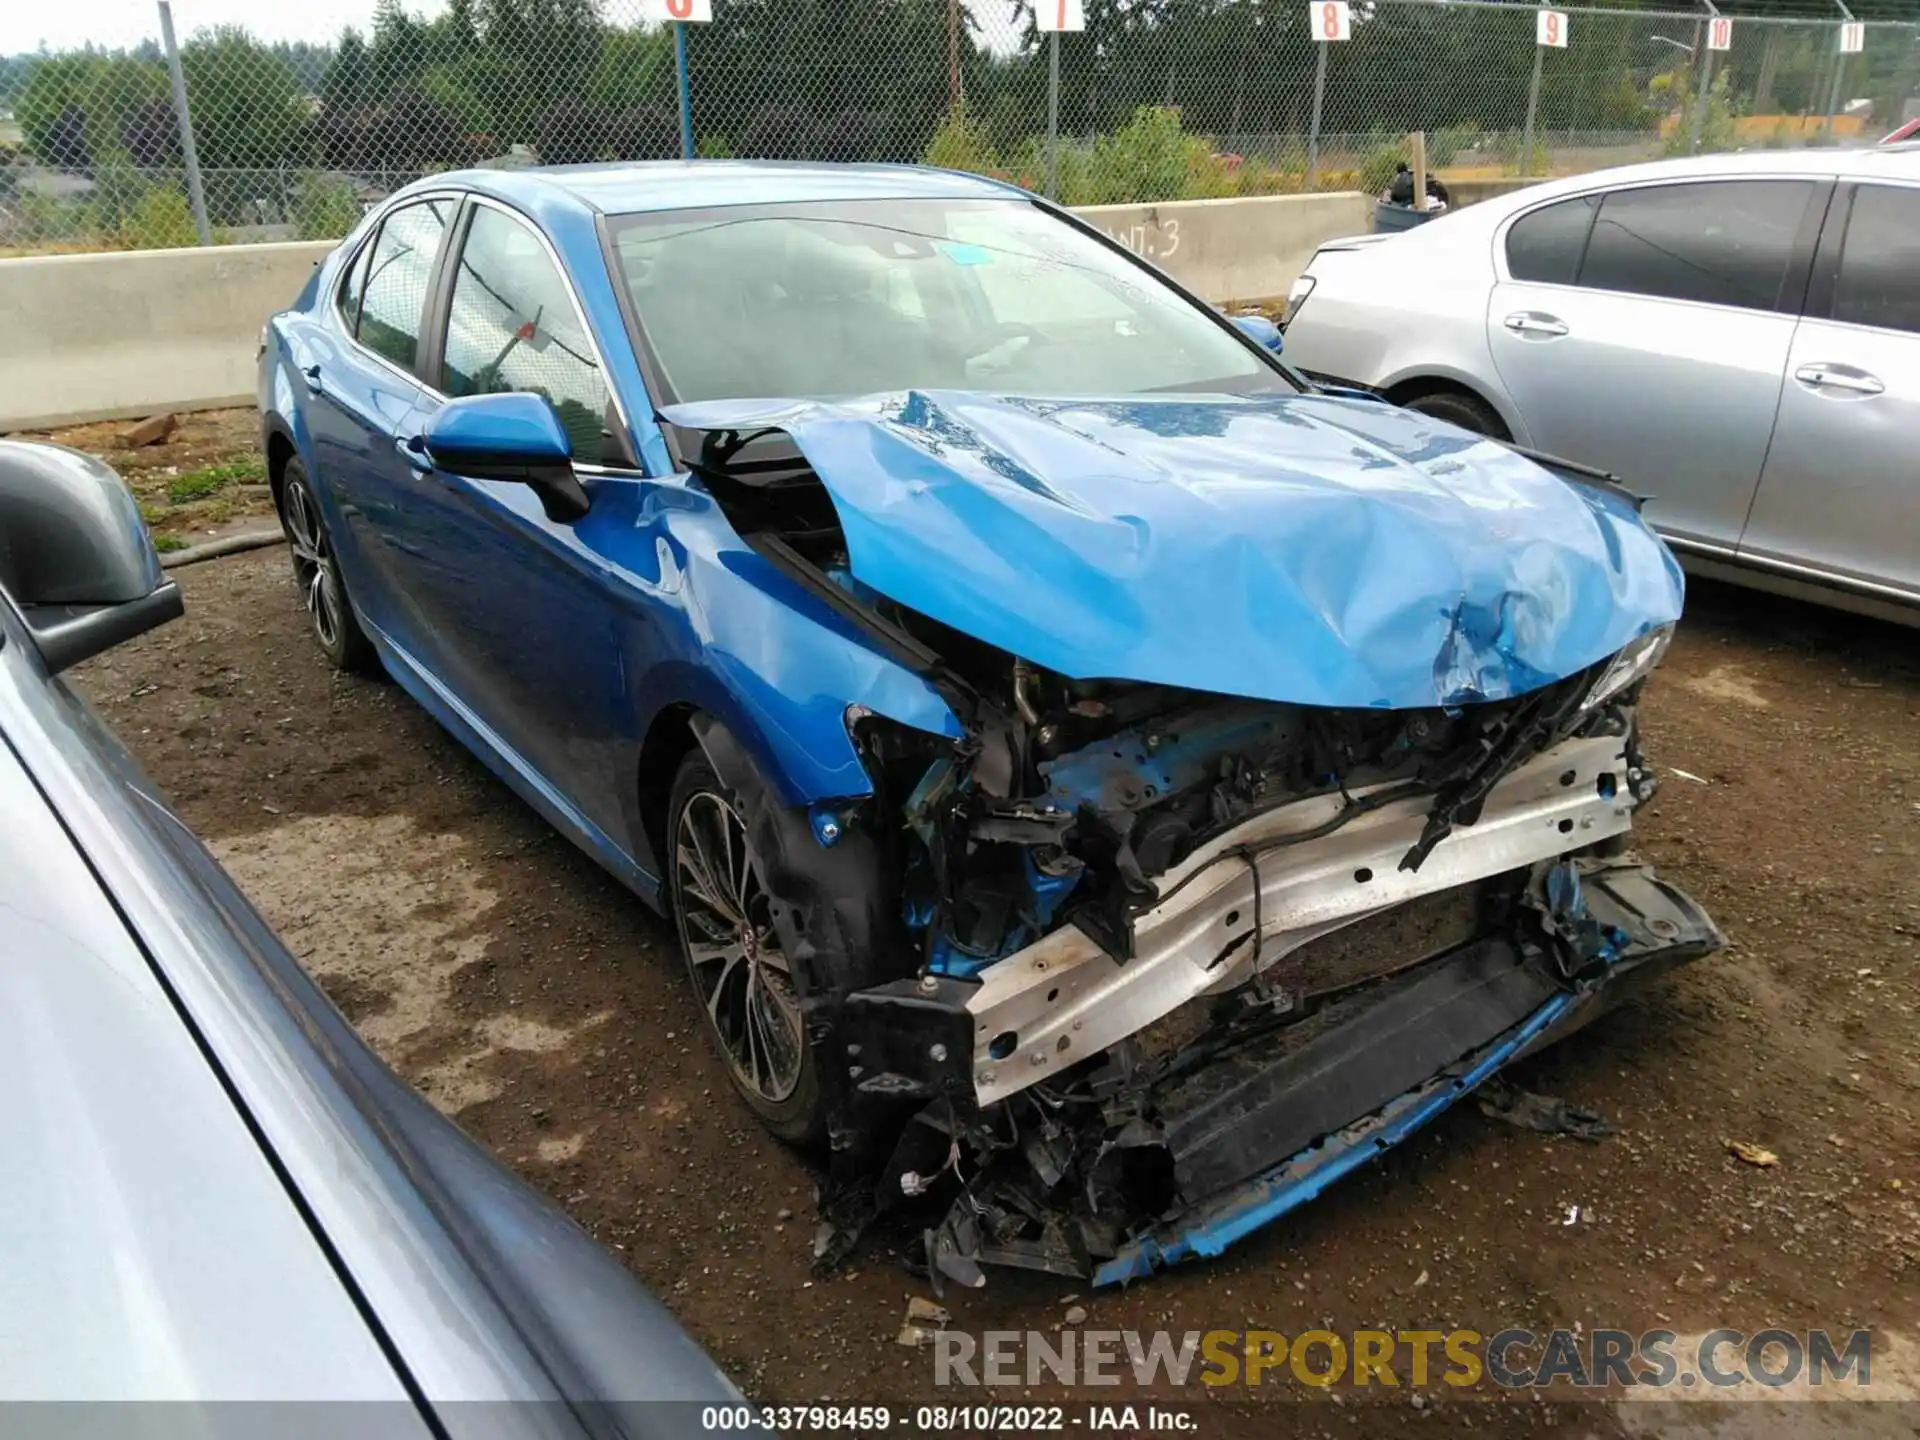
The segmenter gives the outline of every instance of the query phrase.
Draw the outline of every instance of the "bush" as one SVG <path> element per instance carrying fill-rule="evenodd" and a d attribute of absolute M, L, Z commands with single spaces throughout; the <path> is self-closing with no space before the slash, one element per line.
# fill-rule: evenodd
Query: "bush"
<path fill-rule="evenodd" d="M 302 240 L 338 239 L 345 236 L 360 219 L 361 209 L 352 187 L 344 181 L 316 171 L 301 173 L 296 185 L 292 206 L 292 219 Z"/>
<path fill-rule="evenodd" d="M 1126 124 L 1110 136 L 1101 137 L 1094 145 L 1092 184 L 1099 198 L 1085 203 L 1120 203 L 1220 197 L 1233 193 L 1234 183 L 1230 167 L 1214 153 L 1209 140 L 1185 133 L 1177 107 L 1149 106 L 1137 108 Z"/>
<path fill-rule="evenodd" d="M 157 186 L 145 192 L 135 203 L 115 236 L 124 249 L 165 249 L 193 247 L 198 244 L 198 235 L 186 196 L 172 186 Z"/>
<path fill-rule="evenodd" d="M 1356 173 L 1356 188 L 1370 196 L 1375 196 L 1389 188 L 1399 167 L 1407 158 L 1404 143 L 1399 140 L 1375 145 L 1363 159 Z"/>
<path fill-rule="evenodd" d="M 606 138 L 612 157 L 621 160 L 644 160 L 677 159 L 680 155 L 680 140 L 677 114 L 660 105 L 635 105 L 622 111 L 607 125 Z"/>
<path fill-rule="evenodd" d="M 941 121 L 922 158 L 925 164 L 940 168 L 983 174 L 997 174 L 1000 167 L 985 124 L 972 116 L 963 94 Z"/>

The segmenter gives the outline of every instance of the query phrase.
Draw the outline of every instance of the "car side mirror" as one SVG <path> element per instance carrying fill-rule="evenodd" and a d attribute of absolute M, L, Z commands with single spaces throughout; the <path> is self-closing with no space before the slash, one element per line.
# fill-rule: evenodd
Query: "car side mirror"
<path fill-rule="evenodd" d="M 1276 354 L 1282 353 L 1283 335 L 1277 324 L 1265 316 L 1254 314 L 1229 316 L 1232 323 L 1245 335 L 1263 348 Z"/>
<path fill-rule="evenodd" d="M 118 474 L 94 457 L 58 445 L 0 440 L 0 584 L 17 606 L 49 671 L 56 673 L 185 613 L 177 586 L 166 579 L 133 496 Z"/>
<path fill-rule="evenodd" d="M 548 519 L 569 524 L 587 514 L 591 502 L 573 469 L 570 441 L 550 401 L 537 394 L 514 392 L 474 395 L 448 401 L 431 417 L 417 446 L 438 469 L 476 479 L 524 483 L 538 495 Z"/>

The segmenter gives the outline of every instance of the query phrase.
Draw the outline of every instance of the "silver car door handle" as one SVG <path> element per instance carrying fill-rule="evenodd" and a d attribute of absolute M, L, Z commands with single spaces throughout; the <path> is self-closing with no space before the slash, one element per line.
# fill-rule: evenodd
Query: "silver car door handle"
<path fill-rule="evenodd" d="M 1806 385 L 1844 390 L 1864 395 L 1876 395 L 1884 392 L 1885 385 L 1874 376 L 1852 369 L 1843 369 L 1824 363 L 1815 363 L 1800 367 L 1794 373 L 1795 379 Z"/>
<path fill-rule="evenodd" d="M 1563 336 L 1568 333 L 1568 325 L 1552 317 L 1522 312 L 1507 316 L 1503 322 L 1506 328 L 1519 334 L 1531 334 L 1554 337 Z"/>

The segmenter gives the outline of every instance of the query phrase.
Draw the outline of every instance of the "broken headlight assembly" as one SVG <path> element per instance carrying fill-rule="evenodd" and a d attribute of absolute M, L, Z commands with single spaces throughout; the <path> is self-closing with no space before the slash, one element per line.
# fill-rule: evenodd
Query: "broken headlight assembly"
<path fill-rule="evenodd" d="M 1661 661 L 1672 639 L 1674 626 L 1666 625 L 1651 629 L 1618 651 L 1606 665 L 1581 703 L 1582 711 L 1595 709 L 1646 677 Z"/>

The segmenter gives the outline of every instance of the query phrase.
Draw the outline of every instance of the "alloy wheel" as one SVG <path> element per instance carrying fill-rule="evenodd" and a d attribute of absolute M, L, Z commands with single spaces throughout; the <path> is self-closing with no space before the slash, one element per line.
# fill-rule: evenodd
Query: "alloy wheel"
<path fill-rule="evenodd" d="M 296 582 L 319 639 L 330 652 L 341 647 L 343 630 L 343 602 L 326 532 L 313 497 L 304 483 L 289 483 L 284 493 L 283 508 L 289 545 L 292 552 Z"/>
<path fill-rule="evenodd" d="M 771 1102 L 785 1101 L 798 1086 L 805 1057 L 803 1019 L 788 963 L 772 921 L 768 899 L 739 814 L 725 797 L 703 789 L 690 795 L 678 814 L 672 887 L 682 946 L 696 990 L 726 1060 L 743 1087 Z"/>

